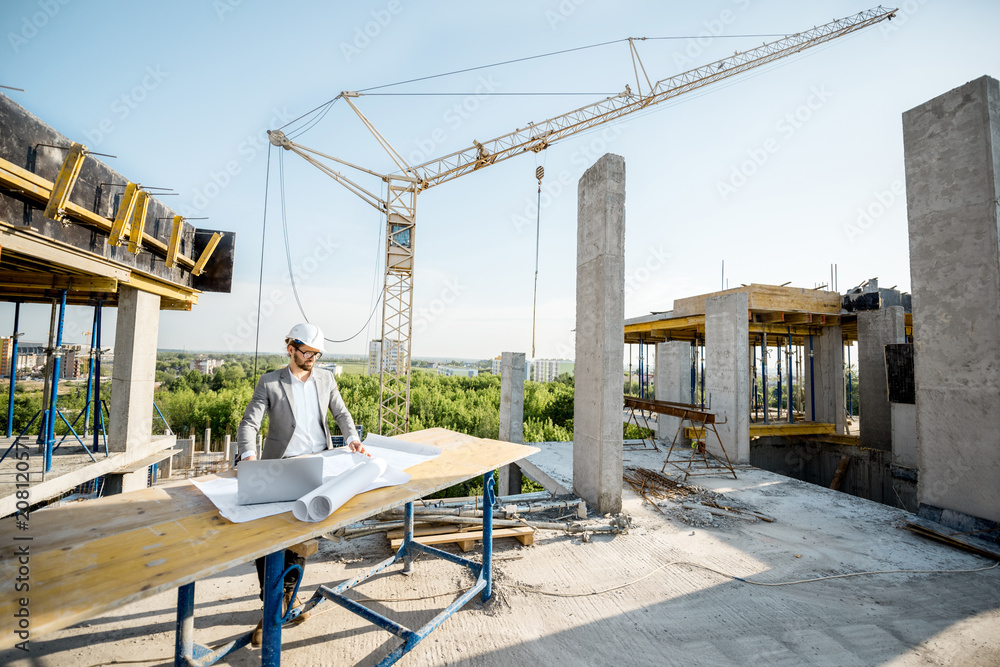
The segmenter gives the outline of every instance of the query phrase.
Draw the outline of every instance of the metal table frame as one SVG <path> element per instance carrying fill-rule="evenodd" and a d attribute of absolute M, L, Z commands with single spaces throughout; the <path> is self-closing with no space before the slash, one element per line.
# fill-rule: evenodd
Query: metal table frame
<path fill-rule="evenodd" d="M 266 667 L 278 667 L 281 656 L 281 630 L 283 625 L 328 599 L 404 640 L 377 665 L 381 667 L 394 664 L 478 593 L 484 603 L 492 596 L 492 511 L 483 511 L 483 552 L 481 564 L 427 545 L 419 544 L 413 538 L 414 500 L 405 503 L 403 543 L 395 554 L 365 573 L 333 587 L 321 585 L 307 602 L 282 614 L 284 570 L 284 548 L 265 556 L 265 585 L 261 663 Z M 412 573 L 414 557 L 419 552 L 469 568 L 477 578 L 475 584 L 421 628 L 413 630 L 365 607 L 344 595 L 346 591 L 399 562 L 403 562 L 402 574 Z M 175 654 L 174 666 L 187 667 L 210 665 L 250 643 L 252 632 L 214 650 L 194 643 L 194 582 L 178 588 Z M 492 470 L 483 475 L 484 488 L 483 497 L 484 509 L 495 505 L 495 484 Z M 294 591 L 297 595 L 301 575 Z"/>

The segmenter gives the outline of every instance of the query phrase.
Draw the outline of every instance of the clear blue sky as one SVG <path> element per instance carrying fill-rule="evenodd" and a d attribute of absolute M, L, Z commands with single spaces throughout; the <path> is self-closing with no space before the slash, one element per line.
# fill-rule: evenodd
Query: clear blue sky
<path fill-rule="evenodd" d="M 720 289 L 722 261 L 730 287 L 752 282 L 812 287 L 829 281 L 831 263 L 837 263 L 840 291 L 877 275 L 882 285 L 909 289 L 901 113 L 981 75 L 1000 76 L 1000 2 L 908 0 L 896 20 L 551 148 L 538 156 L 522 156 L 432 189 L 418 198 L 413 355 L 488 358 L 503 350 L 530 351 L 537 164 L 546 168 L 542 213 L 537 356 L 571 357 L 575 312 L 576 182 L 587 166 L 608 150 L 624 156 L 627 170 L 626 317 L 670 309 L 673 299 Z M 233 294 L 204 294 L 192 313 L 162 312 L 159 347 L 253 351 L 268 156 L 265 133 L 333 98 L 336 93 L 629 37 L 693 37 L 642 42 L 639 51 L 650 78 L 661 79 L 772 39 L 728 36 L 795 32 L 870 8 L 868 4 L 836 0 L 793 2 L 734 0 L 688 3 L 563 0 L 494 3 L 386 1 L 344 3 L 183 0 L 159 4 L 102 0 L 5 0 L 0 7 L 3 29 L 0 84 L 27 89 L 7 94 L 59 131 L 97 151 L 118 155 L 108 163 L 132 181 L 177 189 L 167 202 L 189 216 L 209 216 L 198 226 L 234 231 L 238 236 Z M 618 44 L 392 88 L 385 92 L 456 92 L 459 96 L 365 96 L 355 101 L 387 139 L 408 159 L 436 157 L 636 86 L 627 44 Z M 284 155 L 284 187 L 291 255 L 306 313 L 331 338 L 346 338 L 364 327 L 381 274 L 380 218 L 377 212 L 289 152 Z M 280 352 L 284 332 L 300 317 L 291 292 L 280 214 L 277 152 L 272 156 L 263 267 L 265 312 L 260 329 L 263 350 Z M 393 166 L 347 106 L 341 102 L 295 141 L 383 173 Z M 25 338 L 41 341 L 48 323 L 46 306 L 23 307 Z M 66 340 L 80 343 L 93 315 L 89 309 L 71 308 Z M 374 323 L 353 342 L 329 346 L 336 353 L 364 353 L 379 327 Z M 582 96 L 482 96 L 483 92 L 583 92 Z M 14 308 L 1 305 L 0 332 L 7 336 Z M 114 339 L 113 309 L 105 320 L 105 341 Z"/>

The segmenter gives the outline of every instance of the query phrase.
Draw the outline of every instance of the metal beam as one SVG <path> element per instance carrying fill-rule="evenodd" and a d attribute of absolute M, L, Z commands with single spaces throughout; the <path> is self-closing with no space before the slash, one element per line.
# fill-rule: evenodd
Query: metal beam
<path fill-rule="evenodd" d="M 62 222 L 66 216 L 66 206 L 73 188 L 79 176 L 87 151 L 86 147 L 78 143 L 73 143 L 67 154 L 54 184 L 50 192 L 50 196 L 44 214 L 47 218 Z"/>

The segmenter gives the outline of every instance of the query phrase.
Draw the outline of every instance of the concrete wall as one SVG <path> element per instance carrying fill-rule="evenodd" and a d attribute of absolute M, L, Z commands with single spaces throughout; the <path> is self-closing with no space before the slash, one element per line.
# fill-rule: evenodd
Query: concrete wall
<path fill-rule="evenodd" d="M 1000 470 L 1000 262 L 1000 236 L 997 201 L 1000 190 L 1000 88 L 996 79 L 984 76 L 903 113 L 903 127 L 911 273 L 919 474 L 919 503 L 996 522 L 1000 520 L 1000 494 L 996 493 Z"/>
<path fill-rule="evenodd" d="M 893 447 L 892 434 L 892 419 L 888 393 L 885 357 L 885 345 L 905 342 L 905 314 L 901 305 L 882 309 L 859 312 L 857 317 L 858 333 L 858 358 L 860 417 L 860 442 L 862 446 L 891 451 Z"/>
<path fill-rule="evenodd" d="M 890 461 L 891 455 L 886 451 L 799 438 L 779 437 L 764 437 L 753 440 L 750 463 L 757 467 L 828 488 L 844 455 L 850 459 L 839 487 L 841 492 L 910 511 L 916 511 L 916 484 L 911 475 L 899 474 Z"/>
<path fill-rule="evenodd" d="M 655 393 L 656 400 L 686 403 L 690 401 L 690 376 L 692 349 L 691 343 L 683 340 L 656 344 Z M 657 436 L 660 441 L 668 443 L 673 442 L 680 423 L 680 418 L 663 415 L 657 415 Z M 681 433 L 677 439 L 677 445 L 686 442 Z"/>
<path fill-rule="evenodd" d="M 807 420 L 835 424 L 837 434 L 846 434 L 846 403 L 844 369 L 844 354 L 842 326 L 836 325 L 824 327 L 821 334 L 812 336 L 812 364 L 809 355 L 809 339 L 805 343 L 805 360 L 802 380 L 805 391 L 805 412 Z"/>
<path fill-rule="evenodd" d="M 916 408 L 915 404 L 890 403 L 893 438 L 892 460 L 895 465 L 913 469 L 918 467 L 916 415 Z"/>
<path fill-rule="evenodd" d="M 600 513 L 620 513 L 622 501 L 622 426 L 624 335 L 624 299 L 625 163 L 621 156 L 605 154 L 581 176 L 578 187 L 578 220 L 576 310 L 576 345 L 573 474 L 574 491 Z"/>
<path fill-rule="evenodd" d="M 750 463 L 749 428 L 749 366 L 748 293 L 742 292 L 705 299 L 705 380 L 706 402 L 710 401 L 710 408 L 724 424 L 718 424 L 716 428 L 722 443 L 731 462 Z M 713 438 L 706 436 L 706 448 L 717 457 L 725 458 Z"/>
<path fill-rule="evenodd" d="M 119 297 L 108 431 L 108 450 L 114 452 L 127 451 L 149 443 L 152 436 L 153 404 L 160 298 L 156 295 L 123 285 L 119 289 Z"/>

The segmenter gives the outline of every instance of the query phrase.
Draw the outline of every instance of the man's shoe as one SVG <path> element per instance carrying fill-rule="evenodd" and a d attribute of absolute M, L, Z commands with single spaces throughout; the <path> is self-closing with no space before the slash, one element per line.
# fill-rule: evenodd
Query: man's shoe
<path fill-rule="evenodd" d="M 303 605 L 297 596 L 292 600 L 292 591 L 287 591 L 284 596 L 284 606 L 285 614 L 290 609 Z M 297 625 L 303 623 L 311 616 L 311 612 L 305 611 L 288 623 L 291 625 Z"/>
<path fill-rule="evenodd" d="M 258 623 L 253 632 L 251 638 L 251 646 L 255 648 L 259 648 L 262 644 L 263 617 Z"/>

